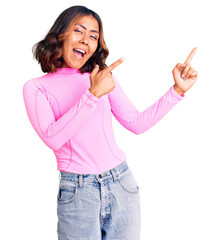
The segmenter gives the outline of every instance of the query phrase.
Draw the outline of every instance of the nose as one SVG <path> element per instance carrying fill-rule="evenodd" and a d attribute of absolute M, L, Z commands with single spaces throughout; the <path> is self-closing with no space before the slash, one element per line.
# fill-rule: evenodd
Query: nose
<path fill-rule="evenodd" d="M 82 36 L 82 37 L 80 41 L 80 42 L 85 44 L 88 45 L 88 38 L 86 34 L 85 34 L 83 35 Z"/>

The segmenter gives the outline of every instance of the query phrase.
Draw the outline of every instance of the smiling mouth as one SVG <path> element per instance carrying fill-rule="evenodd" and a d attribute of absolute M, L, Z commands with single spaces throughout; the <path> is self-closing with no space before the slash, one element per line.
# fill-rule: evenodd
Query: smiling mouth
<path fill-rule="evenodd" d="M 76 58 L 79 59 L 83 59 L 86 54 L 87 53 L 84 53 L 75 49 L 73 49 L 73 52 Z"/>

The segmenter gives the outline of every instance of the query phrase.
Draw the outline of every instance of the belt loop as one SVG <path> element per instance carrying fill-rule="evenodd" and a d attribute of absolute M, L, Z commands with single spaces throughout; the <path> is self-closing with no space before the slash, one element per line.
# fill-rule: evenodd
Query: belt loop
<path fill-rule="evenodd" d="M 83 178 L 82 174 L 79 174 L 78 182 L 79 180 L 78 184 L 79 182 L 79 187 L 82 188 L 82 178 Z"/>
<path fill-rule="evenodd" d="M 113 169 L 109 170 L 111 171 L 114 181 L 115 182 L 117 182 L 118 176 L 119 175 L 115 174 Z"/>

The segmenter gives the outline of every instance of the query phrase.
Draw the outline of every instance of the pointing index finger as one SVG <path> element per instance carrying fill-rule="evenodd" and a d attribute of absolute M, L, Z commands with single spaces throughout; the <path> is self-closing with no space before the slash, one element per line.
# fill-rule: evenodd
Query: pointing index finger
<path fill-rule="evenodd" d="M 193 58 L 193 56 L 194 56 L 197 49 L 196 47 L 194 48 L 193 48 L 189 55 L 184 63 L 185 64 L 186 64 L 190 63 Z"/>
<path fill-rule="evenodd" d="M 112 64 L 108 67 L 105 69 L 110 72 L 115 68 L 121 64 L 124 60 L 124 58 L 122 58 L 118 60 Z"/>

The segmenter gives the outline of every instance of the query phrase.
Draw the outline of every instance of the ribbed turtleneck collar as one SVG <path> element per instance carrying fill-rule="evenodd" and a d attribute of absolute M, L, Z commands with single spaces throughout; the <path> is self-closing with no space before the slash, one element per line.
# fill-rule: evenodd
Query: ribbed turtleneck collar
<path fill-rule="evenodd" d="M 80 73 L 80 70 L 75 68 L 57 68 L 56 70 L 56 74 L 69 74 Z"/>

